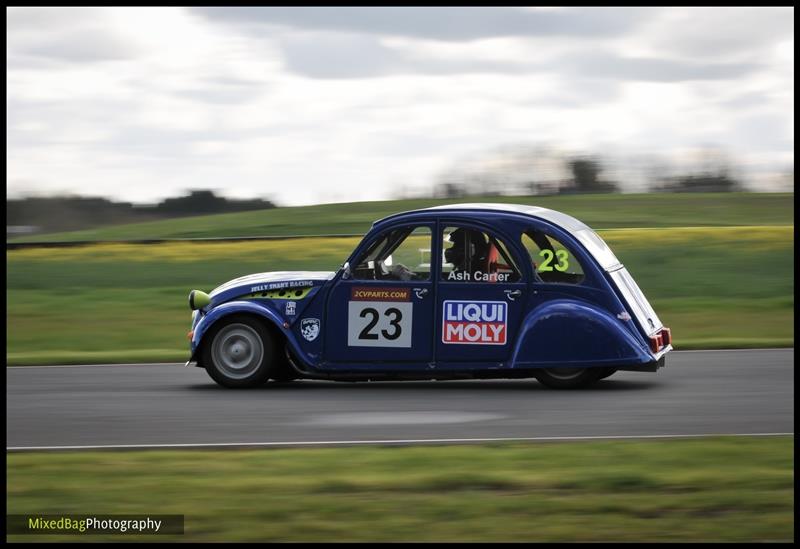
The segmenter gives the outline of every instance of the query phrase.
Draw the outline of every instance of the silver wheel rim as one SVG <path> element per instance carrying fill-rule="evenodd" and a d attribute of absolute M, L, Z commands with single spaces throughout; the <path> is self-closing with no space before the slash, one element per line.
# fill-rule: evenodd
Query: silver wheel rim
<path fill-rule="evenodd" d="M 249 377 L 257 370 L 261 363 L 264 355 L 263 344 L 259 335 L 253 328 L 244 324 L 231 324 L 221 329 L 214 339 L 212 346 L 212 355 L 214 363 L 218 370 L 227 377 L 234 379 L 241 379 Z"/>
<path fill-rule="evenodd" d="M 576 378 L 580 376 L 585 370 L 585 368 L 575 368 L 563 367 L 561 368 L 544 369 L 548 374 L 553 377 L 560 380 L 571 380 Z"/>

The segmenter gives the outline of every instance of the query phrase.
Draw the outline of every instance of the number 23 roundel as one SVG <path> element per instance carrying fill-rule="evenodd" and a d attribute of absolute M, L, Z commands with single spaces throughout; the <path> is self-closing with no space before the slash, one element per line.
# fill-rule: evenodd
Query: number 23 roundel
<path fill-rule="evenodd" d="M 368 288 L 354 287 L 351 291 L 350 300 L 348 304 L 348 347 L 411 347 L 413 305 L 409 288 Z"/>

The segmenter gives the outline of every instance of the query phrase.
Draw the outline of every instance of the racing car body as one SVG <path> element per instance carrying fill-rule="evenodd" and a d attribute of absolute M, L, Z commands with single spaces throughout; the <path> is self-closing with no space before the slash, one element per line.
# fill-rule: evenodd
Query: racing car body
<path fill-rule="evenodd" d="M 490 378 L 535 378 L 553 388 L 571 388 L 589 385 L 619 370 L 655 371 L 664 365 L 666 353 L 672 349 L 670 329 L 665 328 L 634 280 L 603 240 L 585 224 L 566 214 L 539 207 L 505 204 L 460 204 L 405 212 L 378 220 L 337 272 L 273 272 L 249 275 L 229 281 L 207 294 L 193 289 L 189 301 L 193 311 L 190 361 L 206 369 L 214 380 L 227 387 L 250 387 L 267 381 L 303 378 L 342 380 Z"/>

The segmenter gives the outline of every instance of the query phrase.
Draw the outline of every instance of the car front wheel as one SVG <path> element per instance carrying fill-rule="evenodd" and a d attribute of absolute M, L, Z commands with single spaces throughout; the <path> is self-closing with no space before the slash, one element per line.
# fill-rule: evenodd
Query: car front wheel
<path fill-rule="evenodd" d="M 272 335 L 262 323 L 249 317 L 237 316 L 220 320 L 210 331 L 203 349 L 203 363 L 210 377 L 220 385 L 233 388 L 253 387 L 265 383 L 269 378 L 276 363 L 276 346 Z"/>
<path fill-rule="evenodd" d="M 585 387 L 590 385 L 600 380 L 607 373 L 605 368 L 578 368 L 561 367 L 557 368 L 540 369 L 536 372 L 535 376 L 539 382 L 548 387 L 558 389 L 571 389 Z"/>

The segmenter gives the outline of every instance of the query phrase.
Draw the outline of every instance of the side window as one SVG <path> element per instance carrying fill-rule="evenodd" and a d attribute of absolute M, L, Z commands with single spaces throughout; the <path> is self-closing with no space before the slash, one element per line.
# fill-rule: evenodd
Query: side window
<path fill-rule="evenodd" d="M 358 260 L 353 271 L 353 278 L 359 280 L 430 280 L 431 229 L 426 226 L 413 228 L 408 227 L 390 230 L 375 241 Z"/>
<path fill-rule="evenodd" d="M 537 230 L 528 230 L 522 234 L 522 243 L 528 251 L 531 260 L 538 275 L 544 283 L 555 283 L 580 284 L 585 278 L 583 269 L 577 259 L 567 247 L 553 237 Z"/>
<path fill-rule="evenodd" d="M 520 272 L 504 244 L 494 236 L 476 229 L 472 229 L 461 227 L 446 227 L 443 232 L 443 247 L 441 277 L 442 281 L 459 282 L 518 282 L 521 277 Z"/>

